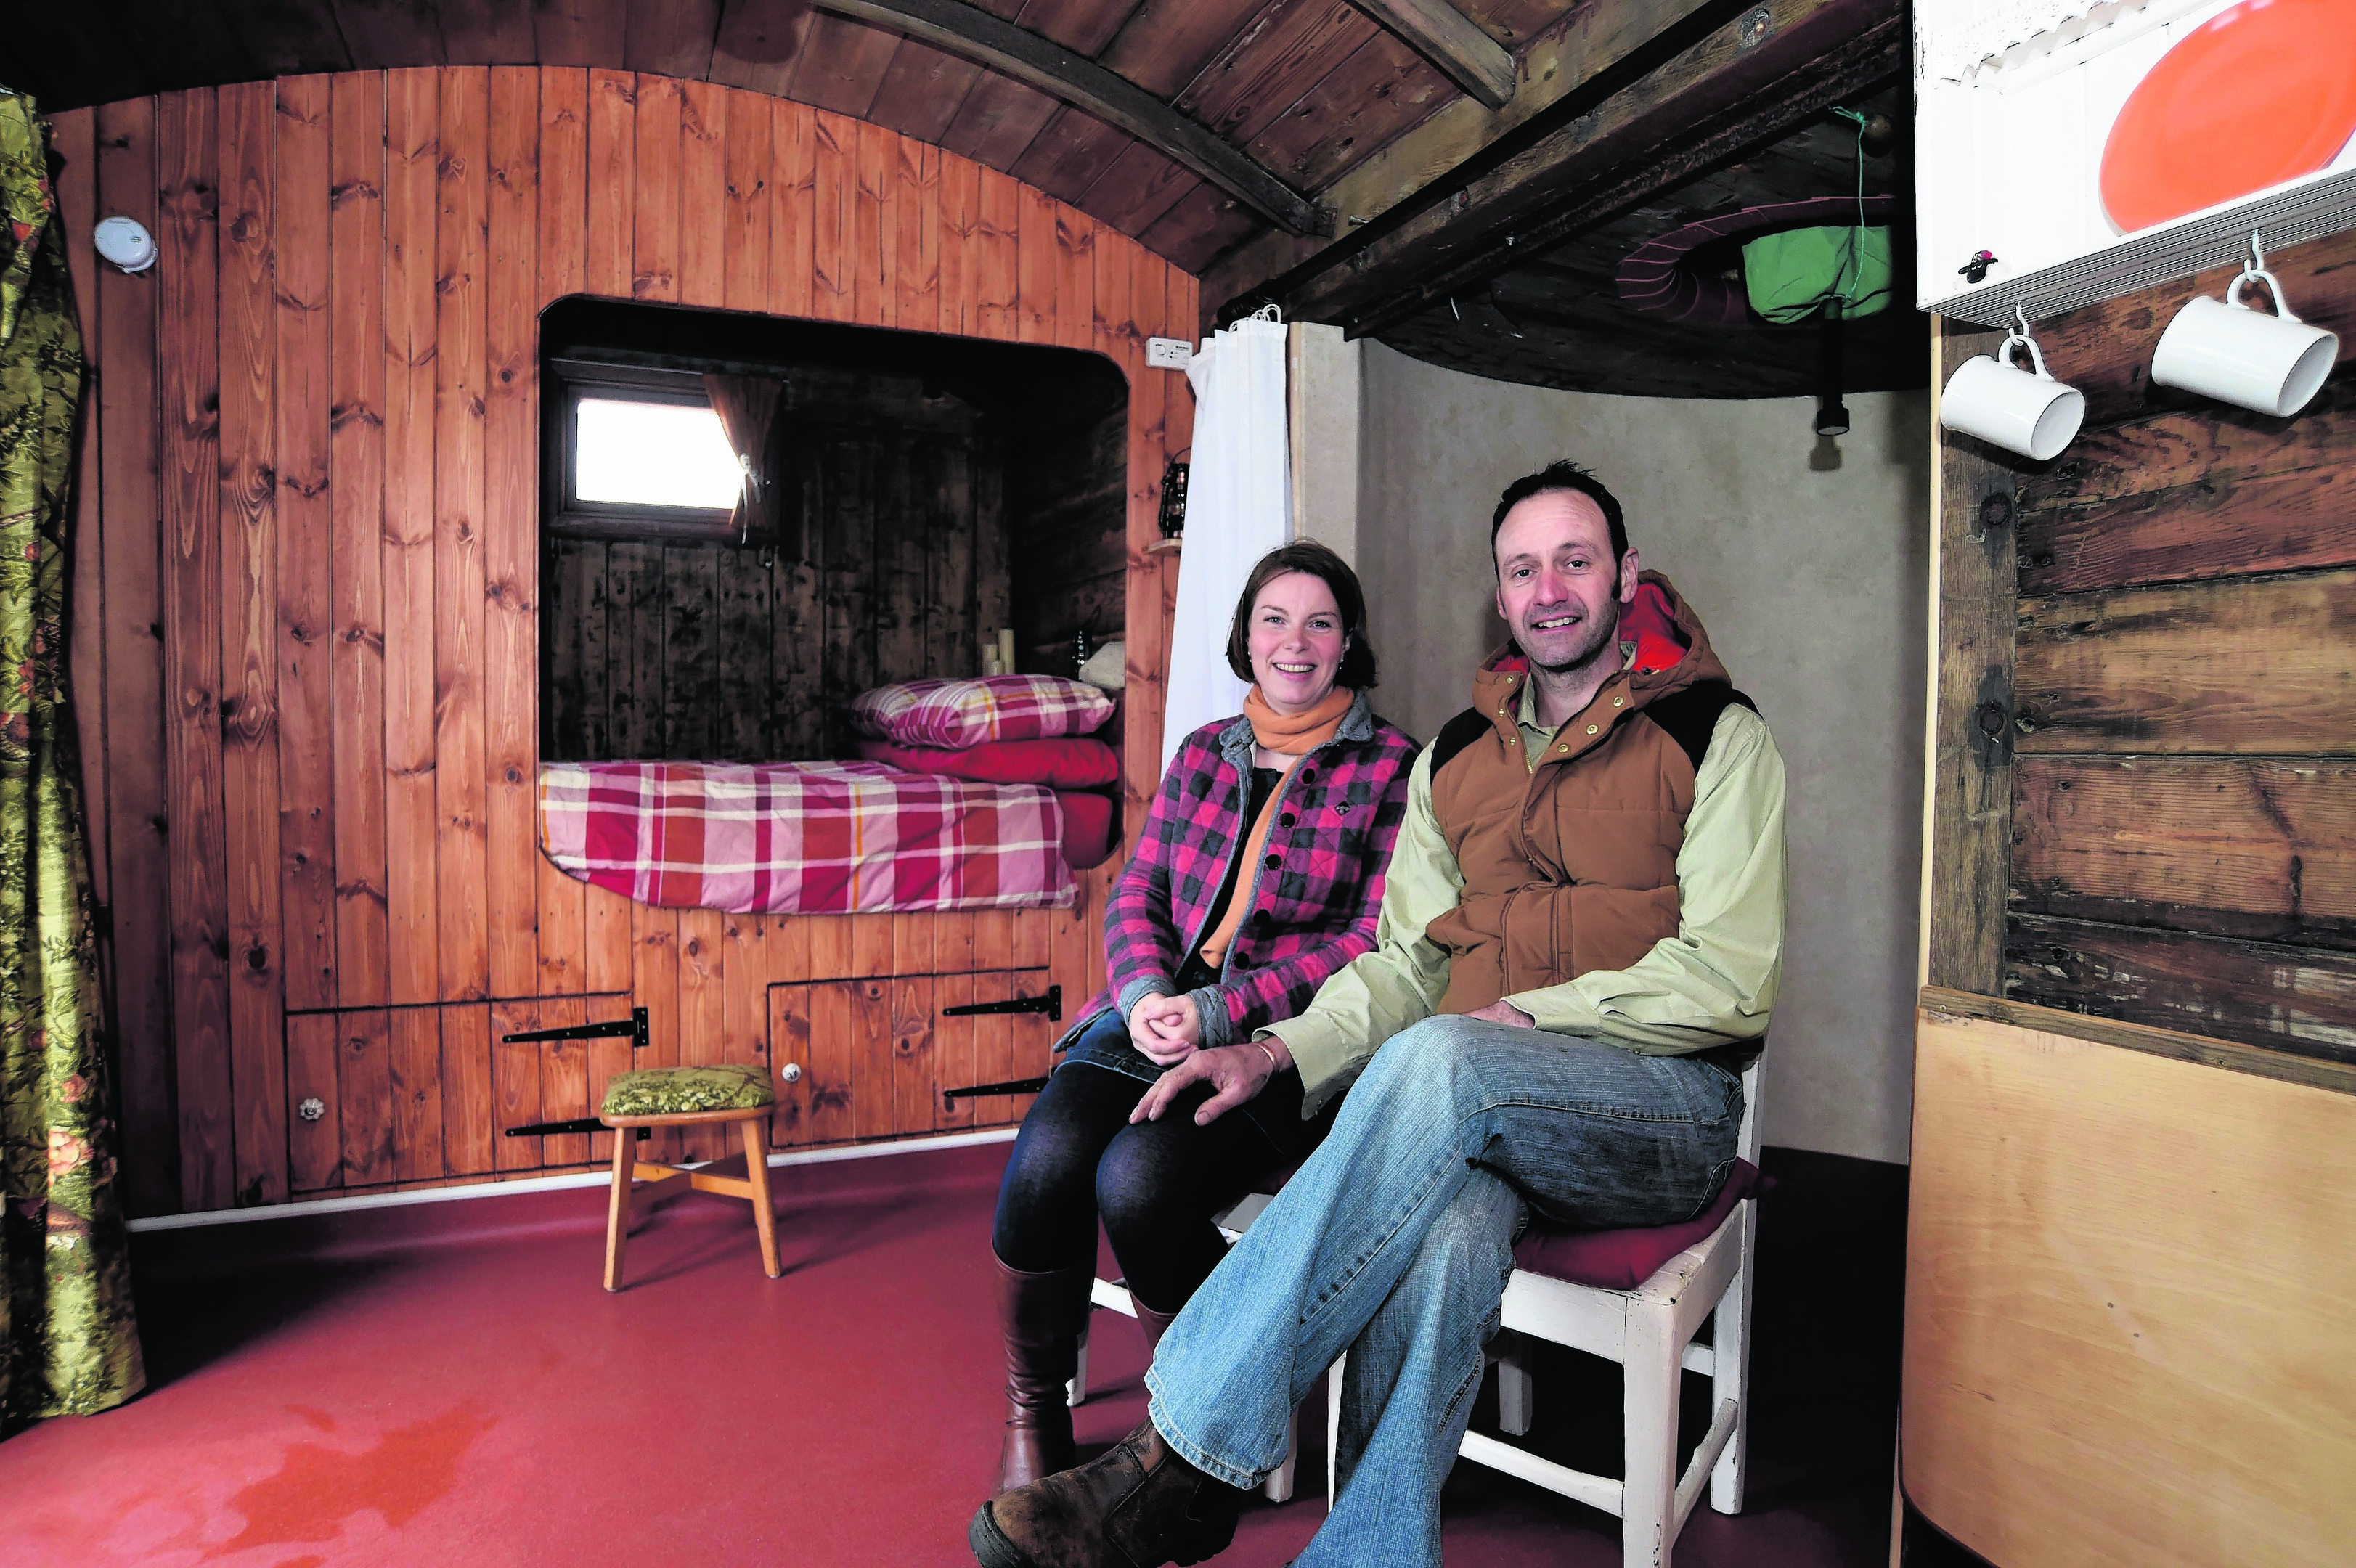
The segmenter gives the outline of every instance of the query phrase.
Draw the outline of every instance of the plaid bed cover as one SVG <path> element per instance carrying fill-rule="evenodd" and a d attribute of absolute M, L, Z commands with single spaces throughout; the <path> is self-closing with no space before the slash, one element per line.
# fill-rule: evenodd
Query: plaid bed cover
<path fill-rule="evenodd" d="M 902 771 L 875 762 L 821 762 L 751 764 L 637 762 L 543 763 L 541 785 L 541 844 L 552 863 L 577 879 L 656 906 L 761 913 L 824 913 L 1071 906 L 1077 891 L 1061 854 L 1062 811 L 1052 792 L 1041 786 L 986 784 Z"/>

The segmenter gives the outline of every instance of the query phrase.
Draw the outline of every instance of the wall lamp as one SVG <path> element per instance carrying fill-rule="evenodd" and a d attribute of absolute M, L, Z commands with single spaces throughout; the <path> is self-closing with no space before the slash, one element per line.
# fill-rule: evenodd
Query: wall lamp
<path fill-rule="evenodd" d="M 101 257 L 124 272 L 135 274 L 154 267 L 158 251 L 150 232 L 135 219 L 119 215 L 106 218 L 94 226 L 93 242 Z"/>
<path fill-rule="evenodd" d="M 2335 333 L 2303 323 L 2288 305 L 2279 282 L 2266 270 L 2259 235 L 2253 232 L 2248 261 L 2222 300 L 2196 294 L 2170 321 L 2155 350 L 2151 379 L 2158 385 L 2189 390 L 2260 413 L 2281 417 L 2296 413 L 2316 396 L 2336 362 L 2340 342 Z M 2253 282 L 2265 284 L 2275 312 L 2268 315 L 2244 303 L 2243 293 Z"/>

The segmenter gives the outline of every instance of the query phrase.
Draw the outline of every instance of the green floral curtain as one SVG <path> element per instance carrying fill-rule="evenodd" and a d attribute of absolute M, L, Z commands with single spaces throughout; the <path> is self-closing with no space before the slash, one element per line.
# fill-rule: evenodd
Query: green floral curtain
<path fill-rule="evenodd" d="M 73 720 L 66 685 L 67 496 L 84 359 L 48 170 L 48 137 L 30 99 L 0 89 L 0 1424 L 101 1411 L 123 1402 L 145 1386 L 116 1176 L 112 1097 L 100 1034 L 101 997 Z"/>

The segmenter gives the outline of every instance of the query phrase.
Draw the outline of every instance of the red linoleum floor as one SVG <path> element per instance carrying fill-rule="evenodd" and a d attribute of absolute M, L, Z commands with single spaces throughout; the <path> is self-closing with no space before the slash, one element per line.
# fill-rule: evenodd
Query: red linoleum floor
<path fill-rule="evenodd" d="M 136 1254 L 153 1391 L 122 1411 L 38 1424 L 0 1443 L 0 1558 L 15 1568 L 298 1568 L 575 1563 L 968 1564 L 964 1525 L 989 1484 L 1000 1417 L 987 1224 L 1006 1145 L 782 1169 L 776 1175 L 786 1277 L 765 1280 L 742 1205 L 694 1196 L 672 1204 L 632 1241 L 630 1289 L 611 1296 L 597 1287 L 604 1194 L 588 1189 L 143 1235 Z M 1683 1567 L 1880 1563 L 1887 1553 L 1889 1412 L 1879 1369 L 1858 1363 L 1846 1392 L 1837 1369 L 1848 1350 L 1806 1375 L 1762 1379 L 1751 1508 L 1738 1520 L 1697 1512 L 1676 1554 Z M 1616 1564 L 1616 1520 L 1469 1464 L 1445 1493 L 1451 1564 Z M 1616 1460 L 1616 1373 L 1568 1360 L 1539 1371 L 1537 1446 L 1594 1468 Z M 1111 1443 L 1143 1415 L 1143 1346 L 1132 1323 L 1099 1313 L 1091 1399 L 1076 1414 L 1084 1453 Z M 1290 1506 L 1253 1508 L 1222 1563 L 1278 1565 L 1301 1548 L 1323 1517 L 1322 1410 L 1306 1429 L 1300 1495 Z M 1762 1355 L 1775 1353 L 1778 1330 L 1762 1320 Z"/>

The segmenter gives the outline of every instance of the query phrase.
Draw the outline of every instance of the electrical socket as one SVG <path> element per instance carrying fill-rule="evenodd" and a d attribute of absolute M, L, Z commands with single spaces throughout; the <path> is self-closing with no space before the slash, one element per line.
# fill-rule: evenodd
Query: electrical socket
<path fill-rule="evenodd" d="M 1194 351 L 1191 340 L 1155 336 L 1148 339 L 1148 362 L 1150 367 L 1183 370 L 1189 366 Z"/>

